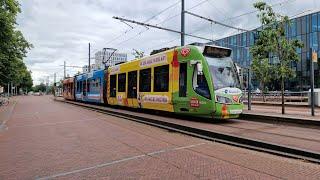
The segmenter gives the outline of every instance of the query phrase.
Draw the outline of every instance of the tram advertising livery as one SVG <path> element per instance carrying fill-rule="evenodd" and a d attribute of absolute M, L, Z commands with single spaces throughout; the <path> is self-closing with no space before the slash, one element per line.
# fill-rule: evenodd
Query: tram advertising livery
<path fill-rule="evenodd" d="M 243 107 L 239 78 L 236 67 L 231 58 L 231 49 L 217 46 L 197 46 L 190 45 L 176 48 L 175 48 L 146 57 L 110 67 L 105 70 L 100 70 L 78 75 L 74 77 L 64 80 L 64 99 L 71 100 L 99 103 L 110 105 L 124 106 L 134 108 L 141 108 L 172 112 L 174 113 L 194 116 L 218 119 L 237 118 L 242 113 Z"/>

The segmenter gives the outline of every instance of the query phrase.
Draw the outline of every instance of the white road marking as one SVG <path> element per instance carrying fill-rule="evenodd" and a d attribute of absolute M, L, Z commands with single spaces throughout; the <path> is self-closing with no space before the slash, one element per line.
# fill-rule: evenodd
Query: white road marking
<path fill-rule="evenodd" d="M 199 144 L 195 144 L 181 147 L 168 149 L 159 150 L 159 151 L 152 152 L 145 154 L 138 155 L 122 159 L 104 163 L 89 167 L 75 170 L 67 172 L 61 173 L 56 174 L 44 177 L 38 178 L 35 179 L 38 180 L 44 180 L 51 179 L 59 177 L 73 174 L 85 171 L 99 168 L 108 166 L 119 163 L 137 159 L 153 155 L 158 154 L 175 151 L 181 150 L 203 145 L 208 143 L 197 143 Z"/>
<path fill-rule="evenodd" d="M 86 119 L 78 120 L 68 121 L 64 121 L 52 123 L 46 123 L 36 124 L 26 125 L 14 126 L 10 126 L 10 129 L 15 128 L 31 127 L 49 126 L 62 124 L 69 123 L 78 122 L 82 122 L 95 120 L 99 120 L 102 118 L 94 118 L 90 119 Z"/>

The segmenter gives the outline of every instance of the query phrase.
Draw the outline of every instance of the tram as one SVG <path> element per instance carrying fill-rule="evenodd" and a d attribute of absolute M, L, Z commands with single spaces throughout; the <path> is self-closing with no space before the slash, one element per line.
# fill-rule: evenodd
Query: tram
<path fill-rule="evenodd" d="M 74 76 L 74 82 L 75 100 L 80 101 L 102 103 L 110 105 L 123 106 L 134 108 L 148 109 L 164 111 L 193 116 L 217 119 L 237 118 L 242 112 L 243 107 L 242 98 L 242 93 L 240 86 L 239 78 L 236 67 L 231 58 L 231 49 L 217 46 L 198 46 L 188 45 L 167 50 L 150 56 L 109 67 L 108 69 L 99 71 L 100 75 L 99 86 L 88 77 L 90 73 Z M 88 97 L 93 86 L 99 90 L 99 98 L 94 101 Z M 98 73 L 98 71 L 93 71 L 92 74 Z"/>

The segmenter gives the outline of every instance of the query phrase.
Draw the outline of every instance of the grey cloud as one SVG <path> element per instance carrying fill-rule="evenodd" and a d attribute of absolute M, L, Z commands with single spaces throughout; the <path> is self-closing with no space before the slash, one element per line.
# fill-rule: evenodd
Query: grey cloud
<path fill-rule="evenodd" d="M 150 29 L 146 31 L 144 27 L 137 27 L 127 33 L 119 38 L 107 44 L 111 40 L 123 33 L 130 28 L 125 24 L 113 19 L 112 16 L 119 16 L 140 21 L 144 21 L 151 17 L 170 5 L 174 4 L 177 0 L 163 0 L 159 1 L 143 0 L 136 0 L 132 1 L 126 0 L 85 0 L 81 1 L 77 0 L 57 0 L 53 1 L 49 0 L 33 0 L 21 1 L 22 11 L 18 18 L 19 28 L 30 42 L 34 44 L 35 48 L 31 50 L 28 56 L 25 60 L 29 69 L 34 72 L 32 75 L 35 80 L 40 79 L 55 72 L 62 73 L 60 65 L 65 61 L 70 65 L 82 65 L 87 64 L 88 50 L 88 42 L 92 42 L 92 55 L 95 51 L 105 47 L 115 47 L 123 52 L 131 53 L 133 48 L 146 51 L 146 55 L 153 49 L 172 46 L 180 44 L 179 34 L 172 33 L 154 29 Z M 252 4 L 255 0 L 245 0 L 241 1 L 235 0 L 210 0 L 197 7 L 190 10 L 203 16 L 222 21 L 228 18 L 253 10 Z M 211 25 L 208 22 L 186 15 L 186 31 L 191 33 L 199 29 L 195 34 L 210 38 L 220 38 L 235 32 L 233 30 L 217 25 Z M 296 0 L 276 9 L 277 10 L 287 14 L 301 11 L 312 8 L 316 5 L 311 2 Z M 259 24 L 255 14 L 251 14 L 234 20 L 224 22 L 239 27 L 246 28 L 257 27 Z M 151 24 L 157 24 L 174 15 L 180 13 L 180 4 L 171 9 L 150 21 Z M 178 30 L 180 29 L 180 15 L 159 25 Z M 203 1 L 197 0 L 186 0 L 186 10 Z M 190 42 L 197 41 L 204 42 L 198 39 L 187 37 L 185 41 Z M 268 3 L 275 3 L 280 2 L 277 0 L 267 0 Z M 78 69 L 67 69 L 68 72 L 73 73 Z M 139 35 L 140 30 L 144 32 Z M 122 45 L 118 43 L 125 41 Z M 318 8 L 320 3 L 317 3 Z"/>

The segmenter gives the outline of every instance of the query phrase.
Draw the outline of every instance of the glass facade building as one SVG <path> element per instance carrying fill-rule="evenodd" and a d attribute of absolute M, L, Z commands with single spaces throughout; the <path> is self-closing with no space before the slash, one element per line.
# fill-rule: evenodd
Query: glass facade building
<path fill-rule="evenodd" d="M 290 20 L 292 25 L 286 25 L 286 35 L 288 39 L 297 39 L 302 41 L 304 45 L 303 48 L 296 49 L 300 58 L 299 62 L 291 64 L 291 68 L 296 72 L 295 78 L 288 80 L 285 85 L 287 90 L 294 90 L 299 91 L 306 90 L 310 88 L 310 58 L 309 56 L 310 48 L 318 52 L 318 57 L 319 59 L 320 53 L 320 12 L 313 13 L 298 17 Z M 216 44 L 222 46 L 230 48 L 233 50 L 233 60 L 242 67 L 246 67 L 250 66 L 252 58 L 250 54 L 249 47 L 254 44 L 254 33 L 260 28 L 247 32 L 238 34 L 221 39 L 217 40 Z M 320 74 L 319 67 L 320 63 L 318 59 L 318 63 L 314 65 L 315 73 L 315 87 L 320 89 Z M 280 90 L 280 83 L 276 82 L 272 82 L 271 89 L 276 90 Z"/>

